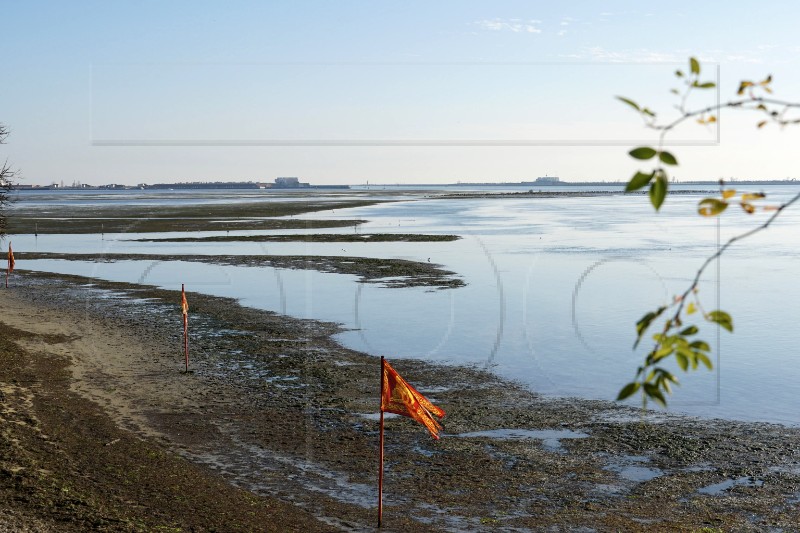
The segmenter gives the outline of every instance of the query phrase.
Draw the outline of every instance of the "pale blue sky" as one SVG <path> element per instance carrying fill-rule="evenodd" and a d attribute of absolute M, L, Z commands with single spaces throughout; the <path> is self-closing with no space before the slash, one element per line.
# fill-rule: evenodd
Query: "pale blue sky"
<path fill-rule="evenodd" d="M 669 112 L 674 69 L 692 54 L 702 59 L 711 77 L 720 65 L 722 98 L 732 97 L 740 79 L 774 75 L 776 96 L 800 102 L 800 41 L 794 31 L 800 10 L 795 2 L 728 2 L 722 8 L 703 3 L 464 1 L 420 2 L 315 1 L 145 2 L 140 1 L 3 2 L 3 82 L 0 86 L 0 119 L 13 132 L 0 153 L 22 171 L 23 183 L 43 184 L 63 180 L 94 184 L 200 180 L 271 180 L 278 175 L 293 175 L 314 183 L 516 181 L 556 174 L 565 180 L 625 180 L 638 166 L 627 158 L 625 141 L 649 138 L 634 113 L 612 98 L 619 93 Z M 706 144 L 673 148 L 682 164 L 673 173 L 680 179 L 800 177 L 792 152 L 800 139 L 800 129 L 755 131 L 757 117 L 724 115 L 719 146 L 714 144 L 717 131 L 699 126 L 676 132 L 675 140 Z M 557 146 L 501 146 L 504 140 L 553 143 Z M 453 141 L 485 141 L 484 146 L 436 146 Z M 421 146 L 385 146 L 387 139 Z M 274 146 L 294 142 L 301 146 Z"/>

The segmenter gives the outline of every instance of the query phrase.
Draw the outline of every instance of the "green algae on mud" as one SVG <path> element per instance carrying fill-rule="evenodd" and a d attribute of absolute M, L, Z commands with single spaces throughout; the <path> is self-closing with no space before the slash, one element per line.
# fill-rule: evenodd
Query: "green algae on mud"
<path fill-rule="evenodd" d="M 61 205 L 45 209 L 22 206 L 16 206 L 8 221 L 8 232 L 14 234 L 55 234 L 134 233 L 193 231 L 275 230 L 354 227 L 366 221 L 360 220 L 319 220 L 286 218 L 313 212 L 369 206 L 377 204 L 381 200 L 310 200 L 306 201 L 278 201 L 222 204 L 164 205 L 65 206 Z"/>
<path fill-rule="evenodd" d="M 148 238 L 132 239 L 131 242 L 171 242 L 175 243 L 196 242 L 448 242 L 459 240 L 461 236 L 453 235 L 409 234 L 363 234 L 357 233 L 349 234 L 332 234 L 319 233 L 313 234 L 265 235 L 230 236 L 190 237 L 158 238 Z"/>
<path fill-rule="evenodd" d="M 347 274 L 357 276 L 362 283 L 376 283 L 388 288 L 427 287 L 438 289 L 453 289 L 465 286 L 465 282 L 454 272 L 444 269 L 438 264 L 406 260 L 340 256 L 286 255 L 162 255 L 140 254 L 79 254 L 20 252 L 15 254 L 20 267 L 25 260 L 54 260 L 87 261 L 102 263 L 109 263 L 117 261 L 181 261 L 233 266 L 269 267 L 278 268 L 312 270 L 328 273 Z"/>

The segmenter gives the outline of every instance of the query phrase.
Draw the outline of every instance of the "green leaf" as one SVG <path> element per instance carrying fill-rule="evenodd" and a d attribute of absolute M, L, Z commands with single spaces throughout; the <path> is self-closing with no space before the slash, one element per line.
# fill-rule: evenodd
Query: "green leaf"
<path fill-rule="evenodd" d="M 697 59 L 693 57 L 690 57 L 689 62 L 690 60 L 690 69 L 692 73 L 698 75 L 700 72 L 700 65 Z"/>
<path fill-rule="evenodd" d="M 730 332 L 733 332 L 733 327 L 732 320 L 731 316 L 727 313 L 723 311 L 719 310 L 715 310 L 710 312 L 706 315 L 706 319 L 710 321 L 718 324 L 722 327 Z"/>
<path fill-rule="evenodd" d="M 705 354 L 699 352 L 695 355 L 697 355 L 697 359 L 701 361 L 709 370 L 713 370 L 713 365 L 711 361 Z"/>
<path fill-rule="evenodd" d="M 680 335 L 686 336 L 695 334 L 699 331 L 697 327 L 698 326 L 692 325 L 680 331 Z"/>
<path fill-rule="evenodd" d="M 640 382 L 631 382 L 621 389 L 617 398 L 617 402 L 623 400 L 633 395 L 639 390 L 640 386 Z"/>
<path fill-rule="evenodd" d="M 630 151 L 629 153 L 632 157 L 637 159 L 644 160 L 650 159 L 656 155 L 657 151 L 650 147 L 639 147 Z"/>
<path fill-rule="evenodd" d="M 698 211 L 699 214 L 706 217 L 715 216 L 723 212 L 728 206 L 727 202 L 714 198 L 705 198 L 699 202 Z"/>
<path fill-rule="evenodd" d="M 666 306 L 663 306 L 658 308 L 655 312 L 650 312 L 643 316 L 636 324 L 637 338 L 634 344 L 633 348 L 635 349 L 640 341 L 643 334 L 655 318 L 656 318 L 666 310 Z"/>
<path fill-rule="evenodd" d="M 701 83 L 695 82 L 693 85 L 698 88 L 704 89 L 713 88 L 717 85 L 713 82 L 707 82 Z"/>
<path fill-rule="evenodd" d="M 646 395 L 654 400 L 658 403 L 663 407 L 666 407 L 667 405 L 665 398 L 661 392 L 655 384 L 645 383 L 644 390 Z"/>
<path fill-rule="evenodd" d="M 638 111 L 641 111 L 640 107 L 633 101 L 627 98 L 620 96 L 616 96 L 617 99 L 629 105 Z"/>
<path fill-rule="evenodd" d="M 667 188 L 668 186 L 666 176 L 662 171 L 661 173 L 657 173 L 656 179 L 651 184 L 649 193 L 651 202 L 657 212 L 663 203 L 667 193 Z"/>
<path fill-rule="evenodd" d="M 657 350 L 652 356 L 648 358 L 648 363 L 652 364 L 657 362 L 662 359 L 671 355 L 674 350 L 674 346 L 663 346 Z"/>
<path fill-rule="evenodd" d="M 689 345 L 692 349 L 696 350 L 709 351 L 711 350 L 710 346 L 704 341 L 698 340 L 693 342 Z"/>
<path fill-rule="evenodd" d="M 675 157 L 669 152 L 662 151 L 658 154 L 660 160 L 664 163 L 670 165 L 677 165 L 678 163 Z"/>
<path fill-rule="evenodd" d="M 662 370 L 662 376 L 667 380 L 675 384 L 679 384 L 679 380 L 672 374 L 666 370 Z"/>
<path fill-rule="evenodd" d="M 676 360 L 679 354 L 687 358 L 688 362 L 690 362 L 693 369 L 697 367 L 696 355 L 693 351 L 688 348 L 688 346 L 684 347 L 679 347 L 676 353 Z"/>
<path fill-rule="evenodd" d="M 688 370 L 689 361 L 688 359 L 684 354 L 680 353 L 676 353 L 676 360 L 678 364 L 680 367 L 684 372 Z"/>
<path fill-rule="evenodd" d="M 654 176 L 654 172 L 647 174 L 641 172 L 637 172 L 631 179 L 626 186 L 625 192 L 629 192 L 637 190 L 647 185 Z"/>
<path fill-rule="evenodd" d="M 680 78 L 684 77 L 684 73 L 680 70 L 676 70 L 675 72 L 675 76 L 679 78 Z"/>

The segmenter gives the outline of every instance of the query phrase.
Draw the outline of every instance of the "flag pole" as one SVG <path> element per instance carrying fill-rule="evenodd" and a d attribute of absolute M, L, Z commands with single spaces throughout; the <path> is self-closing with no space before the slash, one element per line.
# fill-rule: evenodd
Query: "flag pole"
<path fill-rule="evenodd" d="M 184 338 L 185 364 L 185 369 L 188 374 L 189 355 L 188 348 L 188 313 L 184 311 L 183 316 Z M 185 299 L 185 295 L 184 284 L 182 284 L 182 295 L 184 301 Z"/>
<path fill-rule="evenodd" d="M 381 374 L 380 378 L 381 382 L 380 393 L 381 391 L 380 402 L 380 417 L 379 440 L 379 464 L 378 487 L 378 528 L 380 528 L 382 524 L 382 495 L 383 483 L 384 461 L 384 422 L 383 399 L 384 389 L 383 391 L 384 381 L 384 356 L 381 356 Z"/>

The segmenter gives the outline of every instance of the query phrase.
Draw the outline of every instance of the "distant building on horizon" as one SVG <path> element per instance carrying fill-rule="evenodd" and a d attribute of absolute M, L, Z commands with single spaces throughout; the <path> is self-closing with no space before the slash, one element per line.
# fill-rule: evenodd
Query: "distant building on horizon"
<path fill-rule="evenodd" d="M 558 185 L 562 183 L 559 177 L 555 176 L 546 176 L 542 177 L 538 177 L 535 181 L 525 181 L 519 183 L 522 185 Z"/>
<path fill-rule="evenodd" d="M 306 188 L 310 187 L 310 183 L 299 182 L 299 178 L 295 177 L 275 177 L 273 188 Z"/>

